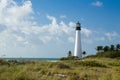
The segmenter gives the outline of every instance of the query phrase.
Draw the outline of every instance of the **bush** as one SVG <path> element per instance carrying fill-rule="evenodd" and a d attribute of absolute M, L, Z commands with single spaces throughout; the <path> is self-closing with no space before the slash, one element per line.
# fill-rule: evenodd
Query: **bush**
<path fill-rule="evenodd" d="M 96 55 L 97 57 L 101 57 L 114 58 L 119 58 L 120 56 L 120 51 L 108 51 L 106 52 L 97 53 Z"/>
<path fill-rule="evenodd" d="M 2 59 L 0 59 L 0 65 L 8 65 L 10 64 L 6 61 Z"/>
<path fill-rule="evenodd" d="M 67 56 L 69 57 L 63 57 L 59 59 L 61 60 L 79 60 L 79 58 L 75 56 Z"/>
<path fill-rule="evenodd" d="M 120 66 L 120 62 L 111 62 L 113 63 L 108 63 L 108 65 L 115 66 Z"/>
<path fill-rule="evenodd" d="M 62 57 L 62 58 L 59 59 L 61 60 L 67 60 L 67 58 L 66 57 Z"/>
<path fill-rule="evenodd" d="M 69 69 L 71 68 L 67 65 L 62 63 L 58 63 L 57 66 L 57 68 L 64 69 Z"/>
<path fill-rule="evenodd" d="M 107 66 L 103 64 L 96 61 L 76 61 L 75 64 L 78 65 L 84 66 L 95 67 L 107 67 Z"/>
<path fill-rule="evenodd" d="M 0 60 L 0 64 L 3 64 L 3 60 L 1 58 Z"/>
<path fill-rule="evenodd" d="M 62 63 L 57 62 L 55 63 L 51 63 L 49 66 L 49 68 L 53 68 L 66 69 L 70 69 L 70 66 L 67 65 Z"/>
<path fill-rule="evenodd" d="M 97 56 L 95 55 L 89 55 L 85 57 L 83 58 L 95 58 Z"/>

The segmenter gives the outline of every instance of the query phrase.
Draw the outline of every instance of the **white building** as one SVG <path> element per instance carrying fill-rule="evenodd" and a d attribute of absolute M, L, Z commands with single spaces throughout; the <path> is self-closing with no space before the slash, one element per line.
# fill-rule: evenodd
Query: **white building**
<path fill-rule="evenodd" d="M 76 33 L 75 42 L 74 55 L 75 56 L 79 58 L 82 58 L 82 52 L 81 39 L 81 25 L 78 21 L 78 23 L 76 23 Z"/>

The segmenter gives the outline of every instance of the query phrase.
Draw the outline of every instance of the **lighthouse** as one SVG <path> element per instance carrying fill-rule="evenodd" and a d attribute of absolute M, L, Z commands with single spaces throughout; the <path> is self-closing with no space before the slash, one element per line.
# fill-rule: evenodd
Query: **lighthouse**
<path fill-rule="evenodd" d="M 74 55 L 75 57 L 82 58 L 82 52 L 81 39 L 81 25 L 78 21 L 78 23 L 76 23 L 76 31 L 75 42 Z"/>

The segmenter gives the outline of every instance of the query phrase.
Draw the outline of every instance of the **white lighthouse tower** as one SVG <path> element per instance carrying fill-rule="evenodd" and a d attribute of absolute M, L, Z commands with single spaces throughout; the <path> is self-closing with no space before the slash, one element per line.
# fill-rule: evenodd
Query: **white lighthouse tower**
<path fill-rule="evenodd" d="M 78 23 L 76 23 L 76 33 L 75 42 L 74 55 L 75 57 L 82 58 L 82 52 L 81 39 L 81 32 L 80 34 L 81 29 L 81 25 L 78 21 Z"/>

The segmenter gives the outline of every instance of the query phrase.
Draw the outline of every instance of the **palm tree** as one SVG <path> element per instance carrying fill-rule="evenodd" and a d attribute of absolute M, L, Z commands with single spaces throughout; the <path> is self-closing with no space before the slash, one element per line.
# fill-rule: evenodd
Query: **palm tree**
<path fill-rule="evenodd" d="M 117 44 L 116 46 L 116 50 L 120 50 L 120 44 Z"/>
<path fill-rule="evenodd" d="M 68 51 L 68 57 L 72 56 L 72 52 L 70 51 Z"/>
<path fill-rule="evenodd" d="M 115 46 L 113 45 L 111 45 L 110 48 L 111 51 L 114 51 L 115 50 Z"/>
<path fill-rule="evenodd" d="M 97 46 L 96 50 L 99 52 L 102 52 L 103 50 L 103 46 Z"/>
<path fill-rule="evenodd" d="M 110 47 L 109 49 L 109 46 L 104 46 L 103 50 L 104 48 L 104 52 L 109 51 Z"/>
<path fill-rule="evenodd" d="M 85 56 L 86 55 L 86 51 L 84 51 L 81 53 Z"/>

